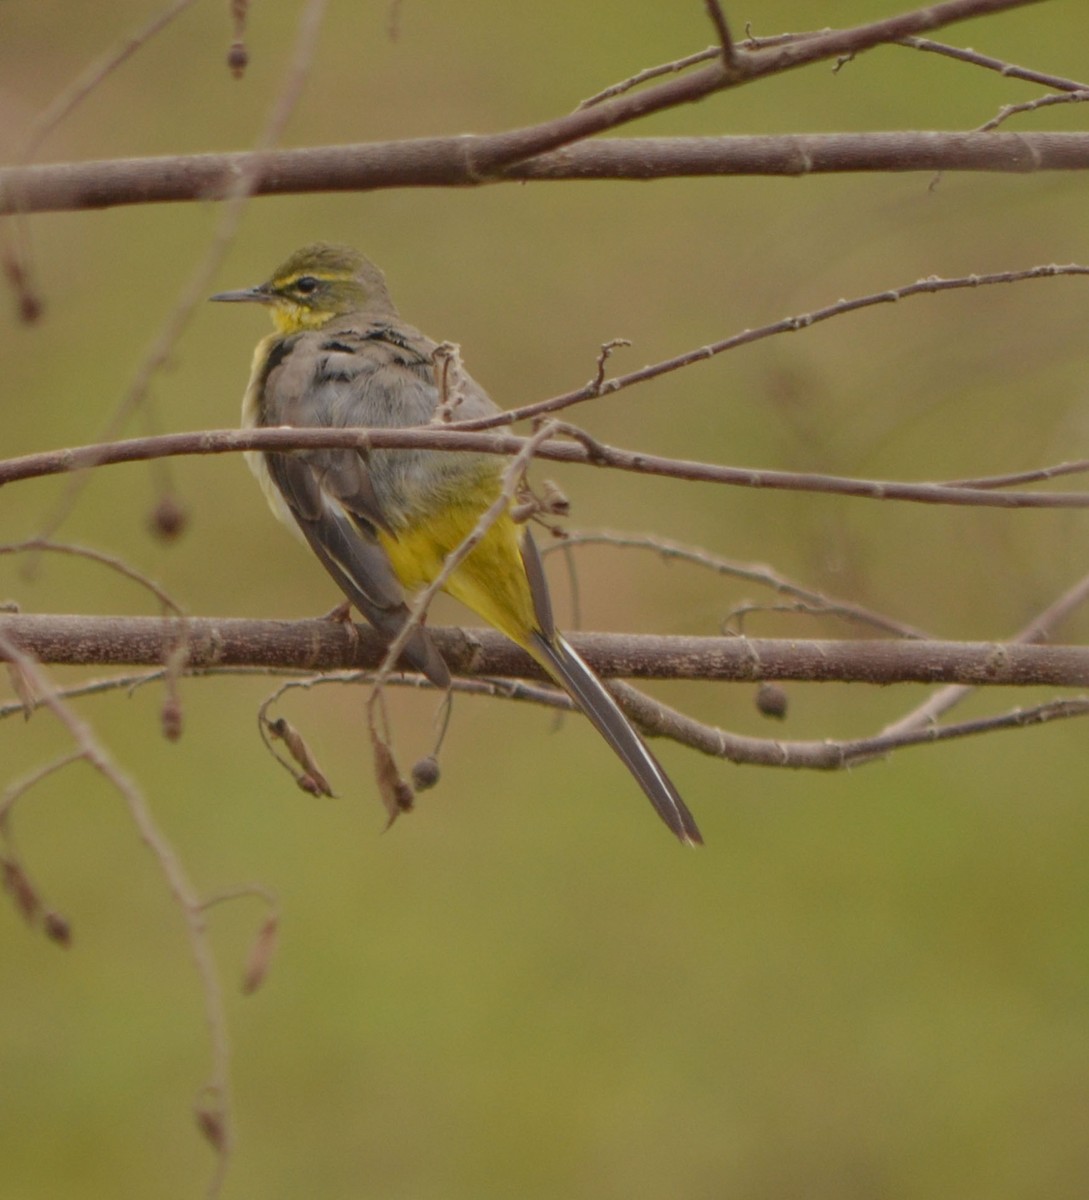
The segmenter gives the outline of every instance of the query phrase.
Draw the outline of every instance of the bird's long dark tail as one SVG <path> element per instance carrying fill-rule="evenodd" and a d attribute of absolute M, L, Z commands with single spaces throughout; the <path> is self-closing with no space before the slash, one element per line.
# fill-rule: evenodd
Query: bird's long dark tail
<path fill-rule="evenodd" d="M 695 821 L 669 777 L 599 678 L 561 635 L 554 633 L 551 639 L 534 633 L 530 651 L 555 680 L 561 685 L 617 754 L 640 785 L 663 821 L 684 844 L 699 845 L 703 840 Z"/>

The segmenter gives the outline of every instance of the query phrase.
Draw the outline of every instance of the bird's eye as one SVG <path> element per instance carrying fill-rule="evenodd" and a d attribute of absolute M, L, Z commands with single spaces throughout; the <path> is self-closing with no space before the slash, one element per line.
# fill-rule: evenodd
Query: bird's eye
<path fill-rule="evenodd" d="M 295 284 L 295 290 L 304 295 L 310 295 L 317 289 L 319 282 L 314 276 L 304 275 L 297 280 Z"/>

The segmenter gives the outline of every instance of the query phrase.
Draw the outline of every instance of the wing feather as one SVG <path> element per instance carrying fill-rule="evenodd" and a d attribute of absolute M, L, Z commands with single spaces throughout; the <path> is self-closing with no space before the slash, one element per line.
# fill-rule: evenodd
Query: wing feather
<path fill-rule="evenodd" d="M 391 640 L 401 631 L 409 613 L 404 591 L 377 536 L 378 529 L 392 533 L 392 527 L 375 490 L 365 454 L 355 450 L 318 450 L 266 454 L 263 462 L 290 515 L 312 549 L 346 596 L 378 631 Z M 267 372 L 257 410 L 260 425 L 309 427 L 338 426 L 360 423 L 358 383 L 367 373 L 365 355 L 347 352 L 343 340 L 331 349 L 321 334 L 296 336 Z M 449 686 L 449 671 L 426 628 L 414 629 L 403 654 L 406 660 L 439 687 Z M 354 410 L 355 420 L 344 419 Z"/>

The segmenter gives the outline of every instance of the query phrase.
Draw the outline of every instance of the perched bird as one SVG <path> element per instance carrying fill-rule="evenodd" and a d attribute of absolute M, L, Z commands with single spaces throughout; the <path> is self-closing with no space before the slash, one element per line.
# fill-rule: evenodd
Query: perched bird
<path fill-rule="evenodd" d="M 269 308 L 276 331 L 258 343 L 242 408 L 245 427 L 409 427 L 429 424 L 440 401 L 433 358 L 437 344 L 399 318 L 380 269 L 352 248 L 317 243 L 297 251 L 262 285 L 213 295 L 212 300 L 257 302 Z M 404 449 L 359 451 L 338 449 L 246 454 L 275 514 L 298 530 L 346 596 L 381 633 L 392 639 L 401 629 L 408 612 L 405 595 L 429 584 L 500 493 L 504 462 L 495 455 Z M 587 716 L 632 773 L 664 821 L 682 842 L 698 845 L 703 838 L 671 780 L 595 674 L 554 627 L 540 555 L 527 528 L 518 525 L 508 511 L 448 578 L 444 589 L 529 653 Z M 405 645 L 404 660 L 441 688 L 449 685 L 449 670 L 425 627 L 419 626 Z M 467 420 L 500 411 L 477 383 L 464 375 L 459 380 L 456 415 Z"/>

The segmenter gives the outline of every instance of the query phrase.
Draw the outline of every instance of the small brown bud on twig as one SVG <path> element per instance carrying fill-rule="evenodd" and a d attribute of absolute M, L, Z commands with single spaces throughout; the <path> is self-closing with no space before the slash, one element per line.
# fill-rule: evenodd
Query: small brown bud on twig
<path fill-rule="evenodd" d="M 259 930 L 250 951 L 243 975 L 242 986 L 242 994 L 249 995 L 256 991 L 263 983 L 278 945 L 278 936 L 279 918 L 275 914 L 268 917 Z"/>
<path fill-rule="evenodd" d="M 234 79 L 242 79 L 249 60 L 249 56 L 245 44 L 240 41 L 236 41 L 230 46 L 227 57 L 227 65 Z"/>
<path fill-rule="evenodd" d="M 17 297 L 19 318 L 26 324 L 36 323 L 42 316 L 44 309 L 43 301 L 32 285 L 26 268 L 12 250 L 6 250 L 2 257 L 3 270 Z"/>
<path fill-rule="evenodd" d="M 155 507 L 148 521 L 148 527 L 152 535 L 165 542 L 173 541 L 185 531 L 188 523 L 188 511 L 172 496 L 168 494 L 161 497 Z"/>
<path fill-rule="evenodd" d="M 0 863 L 0 877 L 4 888 L 12 897 L 18 910 L 28 923 L 33 923 L 42 909 L 41 900 L 23 869 L 18 863 L 10 859 L 3 859 Z"/>
<path fill-rule="evenodd" d="M 788 697 L 786 691 L 779 685 L 763 681 L 758 688 L 755 701 L 758 711 L 767 717 L 782 719 L 786 717 L 788 709 Z"/>
<path fill-rule="evenodd" d="M 183 728 L 183 712 L 179 698 L 175 695 L 171 695 L 165 700 L 160 713 L 161 726 L 164 737 L 170 741 L 176 741 L 180 738 Z"/>
<path fill-rule="evenodd" d="M 292 758 L 302 769 L 302 774 L 296 777 L 297 783 L 303 790 L 315 795 L 333 796 L 334 794 L 327 779 L 316 762 L 307 744 L 299 732 L 283 717 L 266 722 L 266 726 L 271 736 L 282 740 Z"/>
<path fill-rule="evenodd" d="M 195 1116 L 198 1129 L 216 1151 L 223 1151 L 226 1140 L 226 1128 L 222 1110 L 201 1104 L 196 1107 Z"/>
<path fill-rule="evenodd" d="M 227 65 L 235 79 L 241 79 L 248 64 L 249 56 L 244 40 L 249 0 L 231 0 L 230 9 L 233 27 L 233 40 L 227 55 Z"/>
<path fill-rule="evenodd" d="M 377 738 L 373 738 L 375 775 L 380 795 L 388 817 L 387 826 L 388 829 L 402 813 L 412 810 L 414 795 L 411 787 L 401 776 L 389 746 Z"/>
<path fill-rule="evenodd" d="M 603 385 L 606 365 L 614 350 L 623 347 L 630 347 L 632 344 L 630 340 L 625 338 L 614 338 L 602 344 L 596 362 L 596 373 L 589 386 L 598 394 Z"/>
<path fill-rule="evenodd" d="M 46 936 L 55 943 L 65 948 L 71 944 L 71 929 L 69 921 L 59 913 L 50 910 L 45 912 L 43 920 L 43 926 Z"/>

